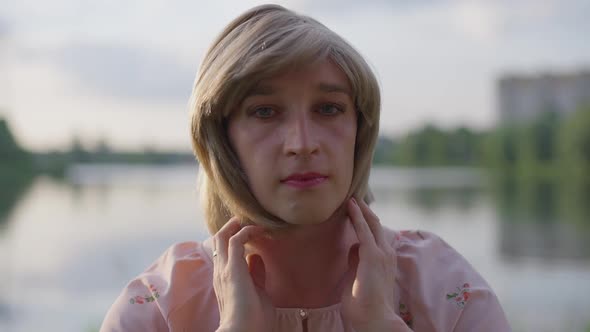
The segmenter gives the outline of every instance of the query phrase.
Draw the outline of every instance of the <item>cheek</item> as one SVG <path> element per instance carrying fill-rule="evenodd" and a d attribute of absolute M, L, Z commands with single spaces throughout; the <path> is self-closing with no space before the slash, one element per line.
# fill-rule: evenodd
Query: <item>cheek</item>
<path fill-rule="evenodd" d="M 266 135 L 261 135 L 260 131 L 239 130 L 239 132 L 235 132 L 232 140 L 232 146 L 240 162 L 241 168 L 245 172 L 250 188 L 253 193 L 259 200 L 264 194 L 264 190 L 267 186 L 268 181 L 272 181 L 272 172 L 275 164 L 272 152 L 276 150 L 273 138 Z"/>
<path fill-rule="evenodd" d="M 355 156 L 356 150 L 355 152 L 356 146 L 356 135 L 357 131 L 356 120 L 355 118 L 354 124 L 349 127 L 345 135 L 345 139 L 343 140 L 345 148 L 343 154 L 343 165 L 347 165 L 346 170 L 347 174 L 346 175 L 350 186 L 354 173 Z"/>
<path fill-rule="evenodd" d="M 246 121 L 238 119 L 231 121 L 228 127 L 228 135 L 230 143 L 239 160 L 242 167 L 245 171 L 250 168 L 249 165 L 253 163 L 254 156 L 253 154 L 260 150 L 256 148 L 258 144 L 256 135 L 256 131 L 249 129 Z"/>

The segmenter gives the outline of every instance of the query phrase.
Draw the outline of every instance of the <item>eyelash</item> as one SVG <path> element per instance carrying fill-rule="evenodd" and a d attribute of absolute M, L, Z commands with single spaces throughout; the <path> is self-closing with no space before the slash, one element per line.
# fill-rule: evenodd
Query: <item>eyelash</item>
<path fill-rule="evenodd" d="M 253 116 L 262 119 L 267 119 L 271 117 L 275 114 L 276 114 L 276 110 L 273 107 L 269 106 L 258 106 L 256 107 L 255 107 L 249 112 L 251 116 Z M 259 116 L 258 114 L 259 110 L 266 110 L 266 109 L 270 110 L 272 114 L 267 116 Z"/>
<path fill-rule="evenodd" d="M 339 113 L 344 113 L 345 108 L 341 105 L 333 103 L 323 103 L 325 104 L 321 104 L 318 108 L 318 113 L 329 116 L 333 116 Z M 325 107 L 327 107 L 325 106 L 335 109 L 335 112 L 327 114 L 321 112 L 321 109 Z"/>
<path fill-rule="evenodd" d="M 322 115 L 329 116 L 334 116 L 340 113 L 344 113 L 345 107 L 341 105 L 333 103 L 323 103 L 316 107 L 316 112 Z M 274 116 L 278 112 L 271 106 L 257 106 L 252 108 L 248 115 L 262 119 L 268 119 Z M 260 116 L 259 113 L 260 110 L 270 110 L 271 114 L 270 115 Z M 326 107 L 336 110 L 330 113 L 325 113 L 321 111 Z"/>

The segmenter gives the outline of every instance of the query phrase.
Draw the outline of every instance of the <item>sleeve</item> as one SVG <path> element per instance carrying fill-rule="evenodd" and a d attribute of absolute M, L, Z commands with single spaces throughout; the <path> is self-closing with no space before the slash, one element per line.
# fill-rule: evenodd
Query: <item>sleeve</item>
<path fill-rule="evenodd" d="M 151 292 L 149 286 L 146 286 L 141 278 L 137 278 L 129 283 L 121 293 L 107 312 L 99 332 L 165 332 L 169 331 L 164 315 L 156 304 L 155 299 L 160 294 Z"/>
<path fill-rule="evenodd" d="M 194 319 L 206 319 L 200 314 L 211 307 L 217 308 L 210 278 L 212 263 L 205 253 L 200 243 L 192 242 L 186 242 L 173 245 L 144 272 L 126 286 L 108 311 L 99 332 L 166 332 L 171 330 L 182 329 L 192 325 Z M 191 311 L 190 317 L 179 317 L 178 312 Z M 213 320 L 217 317 L 208 313 L 207 319 Z"/>
<path fill-rule="evenodd" d="M 489 288 L 473 289 L 470 297 L 461 312 L 453 329 L 454 332 L 473 331 L 491 332 L 512 331 L 499 302 L 493 291 Z"/>
<path fill-rule="evenodd" d="M 444 331 L 465 332 L 469 331 L 492 332 L 502 332 L 511 330 L 499 301 L 492 289 L 484 279 L 469 263 L 466 259 L 439 237 L 431 233 L 422 231 L 413 231 L 409 232 L 400 232 L 396 237 L 395 244 L 398 262 L 398 281 L 404 300 L 407 304 L 407 309 L 413 317 L 413 331 Z"/>

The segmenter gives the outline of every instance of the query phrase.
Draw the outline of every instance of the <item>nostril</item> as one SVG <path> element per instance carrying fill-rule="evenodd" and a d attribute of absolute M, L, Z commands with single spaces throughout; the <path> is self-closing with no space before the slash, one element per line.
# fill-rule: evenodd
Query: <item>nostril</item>
<path fill-rule="evenodd" d="M 312 154 L 318 150 L 318 144 L 317 144 L 312 121 L 307 113 L 303 112 L 295 112 L 290 119 L 291 120 L 288 124 L 288 130 L 286 131 L 285 144 L 285 148 L 288 155 L 308 155 Z"/>

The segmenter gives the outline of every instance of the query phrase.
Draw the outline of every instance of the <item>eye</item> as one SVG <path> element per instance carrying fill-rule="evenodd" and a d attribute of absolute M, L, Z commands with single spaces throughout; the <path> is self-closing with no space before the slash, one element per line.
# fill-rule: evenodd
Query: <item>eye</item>
<path fill-rule="evenodd" d="M 332 116 L 340 113 L 343 112 L 343 107 L 339 105 L 333 104 L 323 104 L 318 107 L 318 112 L 323 115 Z"/>
<path fill-rule="evenodd" d="M 265 119 L 273 116 L 277 113 L 276 112 L 273 108 L 266 106 L 261 106 L 253 109 L 251 113 L 254 117 Z"/>

